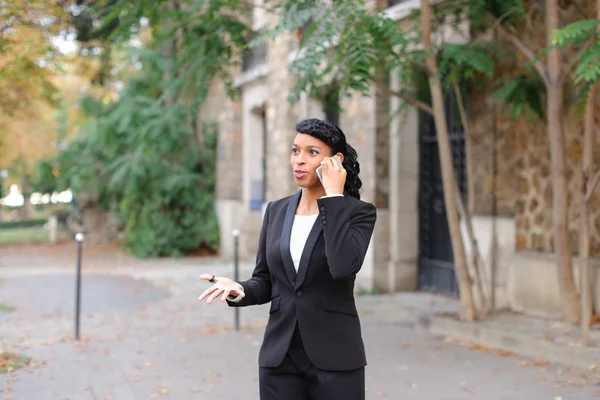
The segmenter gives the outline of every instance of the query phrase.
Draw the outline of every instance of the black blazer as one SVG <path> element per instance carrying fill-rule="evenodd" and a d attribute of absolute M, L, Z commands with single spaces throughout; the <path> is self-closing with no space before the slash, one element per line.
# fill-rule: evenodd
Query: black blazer
<path fill-rule="evenodd" d="M 259 366 L 264 367 L 278 367 L 286 355 L 297 322 L 307 356 L 317 368 L 334 371 L 352 370 L 366 365 L 366 357 L 353 293 L 355 278 L 362 265 L 376 221 L 376 209 L 373 205 L 349 196 L 318 199 L 320 213 L 309 235 L 301 257 L 298 273 L 296 273 L 290 253 L 290 237 L 294 218 L 301 195 L 300 191 L 294 195 L 272 202 L 267 206 L 261 230 L 255 270 L 250 280 L 239 282 L 247 295 L 238 303 L 228 302 L 230 306 L 246 306 L 271 302 L 269 318 L 259 356 Z"/>

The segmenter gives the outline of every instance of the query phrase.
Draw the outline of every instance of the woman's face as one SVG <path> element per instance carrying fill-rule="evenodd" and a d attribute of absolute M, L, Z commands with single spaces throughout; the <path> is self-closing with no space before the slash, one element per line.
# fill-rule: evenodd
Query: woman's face
<path fill-rule="evenodd" d="M 290 161 L 297 186 L 304 188 L 314 187 L 321 184 L 316 173 L 316 171 L 324 157 L 331 157 L 332 150 L 326 143 L 307 134 L 298 133 L 294 139 Z"/>

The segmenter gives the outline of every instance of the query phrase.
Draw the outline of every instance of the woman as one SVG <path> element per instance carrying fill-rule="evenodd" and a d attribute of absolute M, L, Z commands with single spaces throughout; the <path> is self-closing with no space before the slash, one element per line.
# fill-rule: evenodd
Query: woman
<path fill-rule="evenodd" d="M 268 323 L 259 355 L 259 387 L 261 400 L 359 400 L 365 397 L 364 369 L 366 360 L 359 319 L 356 310 L 353 292 L 356 275 L 361 268 L 376 221 L 376 210 L 373 205 L 360 200 L 359 190 L 362 184 L 358 176 L 359 168 L 356 151 L 347 143 L 344 133 L 336 126 L 317 118 L 298 122 L 290 160 L 296 184 L 302 189 L 297 194 L 269 203 L 266 209 L 260 236 L 255 270 L 248 281 L 236 282 L 227 278 L 204 274 L 200 278 L 214 283 L 200 297 L 210 303 L 219 296 L 231 306 L 246 306 L 271 302 Z M 322 165 L 322 184 L 315 170 Z"/>

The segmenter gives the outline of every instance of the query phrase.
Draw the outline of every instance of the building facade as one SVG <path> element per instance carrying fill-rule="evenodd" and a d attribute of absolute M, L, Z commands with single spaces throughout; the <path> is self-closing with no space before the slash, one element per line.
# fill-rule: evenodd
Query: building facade
<path fill-rule="evenodd" d="M 469 98 L 468 109 L 473 128 L 471 156 L 467 161 L 465 137 L 455 101 L 449 97 L 446 104 L 453 155 L 460 188 L 474 212 L 473 226 L 483 260 L 485 285 L 497 309 L 509 309 L 552 317 L 561 314 L 557 271 L 551 252 L 551 194 L 549 186 L 549 156 L 544 124 L 505 118 L 487 96 Z M 393 113 L 403 105 L 399 98 L 390 96 L 373 86 L 368 97 L 357 95 L 342 100 L 338 123 L 358 153 L 363 184 L 362 198 L 375 204 L 378 210 L 378 220 L 365 263 L 357 279 L 357 288 L 384 292 L 426 290 L 457 295 L 450 238 L 447 226 L 435 127 L 431 118 L 412 108 L 402 114 Z M 242 257 L 253 258 L 257 248 L 262 212 L 268 202 L 296 192 L 289 163 L 295 124 L 302 119 L 312 117 L 325 118 L 321 103 L 305 95 L 295 105 L 287 101 L 295 82 L 287 70 L 298 49 L 298 35 L 288 34 L 246 53 L 236 79 L 241 95 L 234 100 L 227 99 L 223 90 L 216 84 L 211 99 L 202 111 L 208 119 L 218 117 L 220 127 L 217 172 L 217 209 L 221 230 L 221 255 L 230 258 L 233 252 L 232 230 L 239 229 Z M 411 10 L 419 6 L 419 0 L 371 1 L 366 6 L 385 8 L 388 15 L 404 25 Z M 580 130 L 575 122 L 567 127 L 569 156 L 575 164 L 581 155 Z M 276 17 L 256 8 L 253 14 L 253 29 L 257 31 L 277 23 Z M 600 256 L 600 208 L 594 208 L 593 255 Z M 391 89 L 400 90 L 400 80 L 392 73 L 388 81 Z M 600 309 L 600 286 L 598 282 L 594 295 L 596 310 Z M 573 173 L 571 187 L 576 192 L 577 178 Z M 454 40 L 461 41 L 466 36 L 457 34 Z M 467 172 L 471 173 L 472 186 L 468 184 Z M 600 274 L 593 274 L 594 281 L 600 281 Z M 472 252 L 466 239 L 467 252 Z M 600 198 L 594 195 L 593 204 Z"/>

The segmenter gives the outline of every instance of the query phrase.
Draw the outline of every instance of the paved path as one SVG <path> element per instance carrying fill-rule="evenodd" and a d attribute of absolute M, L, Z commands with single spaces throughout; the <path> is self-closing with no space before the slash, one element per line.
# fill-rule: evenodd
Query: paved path
<path fill-rule="evenodd" d="M 232 267 L 217 260 L 162 260 L 135 262 L 128 259 L 117 266 L 100 261 L 87 269 L 83 281 L 84 314 L 82 320 L 83 343 L 72 343 L 73 328 L 72 307 L 73 281 L 72 268 L 54 260 L 45 264 L 41 259 L 28 266 L 25 258 L 14 263 L 0 255 L 0 301 L 17 307 L 15 313 L 0 315 L 0 349 L 21 351 L 32 358 L 33 364 L 26 369 L 0 376 L 0 399 L 37 400 L 119 400 L 163 398 L 168 399 L 257 399 L 257 355 L 267 317 L 266 306 L 241 309 L 243 331 L 232 331 L 233 311 L 222 304 L 197 304 L 196 298 L 206 285 L 196 279 L 201 272 L 211 272 L 228 275 Z M 600 398 L 600 374 L 527 359 L 434 336 L 414 328 L 414 314 L 408 311 L 407 305 L 438 310 L 456 308 L 455 302 L 425 294 L 406 294 L 391 296 L 362 296 L 357 299 L 369 361 L 367 369 L 367 399 L 446 400 L 458 399 L 515 400 L 567 400 Z M 252 268 L 245 264 L 243 274 L 248 275 Z"/>

